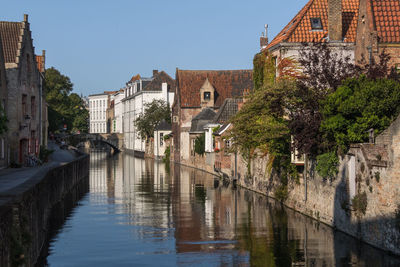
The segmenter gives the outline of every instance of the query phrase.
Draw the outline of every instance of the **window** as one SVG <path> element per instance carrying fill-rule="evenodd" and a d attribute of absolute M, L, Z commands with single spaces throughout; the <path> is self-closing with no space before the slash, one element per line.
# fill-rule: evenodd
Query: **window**
<path fill-rule="evenodd" d="M 163 133 L 160 133 L 160 146 L 163 146 Z"/>
<path fill-rule="evenodd" d="M 313 18 L 309 19 L 311 20 L 311 26 L 312 30 L 321 30 L 323 29 L 322 24 L 321 18 Z"/>
<path fill-rule="evenodd" d="M 31 99 L 31 115 L 33 119 L 35 118 L 36 114 L 36 105 L 35 96 L 32 96 Z"/>
<path fill-rule="evenodd" d="M 28 95 L 24 94 L 22 96 L 22 113 L 24 117 L 27 115 L 27 96 Z"/>
<path fill-rule="evenodd" d="M 204 92 L 204 99 L 205 101 L 209 101 L 211 97 L 211 92 Z"/>

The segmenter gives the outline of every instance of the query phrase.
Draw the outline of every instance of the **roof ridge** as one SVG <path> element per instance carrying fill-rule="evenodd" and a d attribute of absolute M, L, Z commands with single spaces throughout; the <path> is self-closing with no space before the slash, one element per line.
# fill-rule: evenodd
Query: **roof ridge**
<path fill-rule="evenodd" d="M 285 36 L 281 41 L 277 42 L 278 44 L 279 42 L 288 40 L 290 36 L 293 32 L 298 26 L 300 22 L 303 18 L 305 13 L 309 10 L 314 0 L 309 0 L 309 1 L 289 22 L 274 38 L 267 47 L 267 49 L 277 44 L 274 43 L 277 41 L 277 38 L 284 34 Z M 292 21 L 296 20 L 296 18 L 297 20 L 298 21 L 294 22 Z M 301 19 L 297 19 L 298 18 L 299 18 Z"/>
<path fill-rule="evenodd" d="M 296 22 L 288 31 L 286 35 L 289 36 L 292 34 L 295 29 L 297 29 L 298 26 L 300 22 L 304 17 L 305 13 L 309 10 L 311 6 L 314 2 L 314 0 L 310 0 L 296 15 L 292 20 L 299 16 L 300 18 L 300 19 L 296 21 Z"/>

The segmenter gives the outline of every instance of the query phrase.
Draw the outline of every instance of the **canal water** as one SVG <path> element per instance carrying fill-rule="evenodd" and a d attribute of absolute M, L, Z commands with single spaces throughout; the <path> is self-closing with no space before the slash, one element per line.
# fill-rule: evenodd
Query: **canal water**
<path fill-rule="evenodd" d="M 52 228 L 49 238 L 49 243 L 38 266 L 400 266 L 399 259 L 356 240 L 282 206 L 275 201 L 243 189 L 235 188 L 231 184 L 218 181 L 213 176 L 195 169 L 174 165 L 169 168 L 160 162 L 135 158 L 126 154 L 111 156 L 104 152 L 92 152 L 90 160 L 90 180 L 66 198 L 65 202 L 54 208 L 51 222 Z"/>

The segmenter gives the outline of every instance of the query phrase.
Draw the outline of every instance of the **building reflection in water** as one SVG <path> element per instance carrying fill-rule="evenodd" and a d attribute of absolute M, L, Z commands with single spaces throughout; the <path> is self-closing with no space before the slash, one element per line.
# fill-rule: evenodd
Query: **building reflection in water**
<path fill-rule="evenodd" d="M 204 265 L 273 266 L 290 266 L 294 265 L 319 266 L 363 265 L 373 262 L 377 266 L 394 266 L 399 263 L 397 259 L 371 247 L 360 243 L 346 235 L 334 231 L 330 228 L 282 206 L 276 202 L 243 189 L 233 189 L 231 185 L 220 182 L 216 185 L 215 178 L 211 175 L 195 169 L 174 165 L 167 169 L 163 163 L 151 160 L 145 160 L 122 154 L 111 157 L 107 153 L 97 152 L 91 154 L 90 187 L 90 205 L 107 205 L 107 212 L 117 215 L 115 224 L 135 226 L 131 228 L 132 237 L 155 243 L 165 240 L 172 240 L 174 244 L 165 253 L 176 253 L 176 264 L 183 265 L 200 263 Z"/>

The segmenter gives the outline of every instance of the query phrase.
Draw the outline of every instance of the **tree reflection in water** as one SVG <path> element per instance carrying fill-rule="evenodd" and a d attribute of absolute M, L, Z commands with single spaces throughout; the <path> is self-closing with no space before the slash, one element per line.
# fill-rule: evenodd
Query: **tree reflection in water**
<path fill-rule="evenodd" d="M 90 191 L 50 243 L 51 250 L 47 260 L 50 266 L 57 266 L 61 263 L 67 266 L 125 266 L 150 264 L 160 266 L 192 265 L 215 266 L 330 266 L 367 265 L 372 257 L 376 266 L 400 266 L 399 259 L 359 242 L 348 236 L 334 231 L 330 228 L 282 206 L 281 204 L 244 189 L 235 189 L 228 183 L 214 183 L 215 177 L 204 172 L 174 164 L 167 168 L 164 163 L 151 160 L 138 159 L 126 154 L 120 154 L 112 157 L 96 152 L 91 155 Z M 363 250 L 369 253 L 358 253 Z"/>

